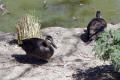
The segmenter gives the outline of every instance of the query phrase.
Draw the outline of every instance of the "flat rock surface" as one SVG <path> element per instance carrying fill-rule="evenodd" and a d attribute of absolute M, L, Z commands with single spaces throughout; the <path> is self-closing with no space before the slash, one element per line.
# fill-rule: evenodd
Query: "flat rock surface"
<path fill-rule="evenodd" d="M 85 43 L 86 39 L 85 28 L 72 28 L 68 29 L 68 28 L 55 27 L 52 27 L 48 28 L 42 29 L 43 37 L 47 35 L 51 35 L 53 38 L 58 48 L 54 50 L 56 51 L 55 52 L 53 56 L 48 62 L 43 60 L 37 59 L 33 57 L 30 57 L 31 62 L 29 63 L 28 64 L 25 60 L 25 53 L 21 48 L 17 46 L 17 34 L 12 32 L 10 33 L 8 33 L 0 32 L 0 80 L 119 80 L 120 76 L 120 74 L 114 71 L 114 67 L 107 62 L 105 62 L 100 60 L 94 56 L 94 51 L 92 51 L 94 43 L 88 44 L 88 45 Z M 113 27 L 115 26 L 109 24 L 108 26 Z"/>

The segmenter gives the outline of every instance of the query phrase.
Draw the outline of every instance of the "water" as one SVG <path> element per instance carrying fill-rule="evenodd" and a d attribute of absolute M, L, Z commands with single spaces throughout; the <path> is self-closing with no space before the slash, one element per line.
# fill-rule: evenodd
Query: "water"
<path fill-rule="evenodd" d="M 91 19 L 95 17 L 95 9 L 98 10 L 100 10 L 102 13 L 102 17 L 109 23 L 115 23 L 113 24 L 119 23 L 120 19 L 120 0 L 47 0 L 46 6 L 44 3 L 44 0 L 2 0 L 5 2 L 3 3 L 6 7 L 6 12 L 7 10 L 8 14 L 1 15 L 0 13 L 0 26 L 0 30 L 7 32 L 16 31 L 16 29 L 15 27 L 19 19 L 21 19 L 24 15 L 26 13 L 31 11 L 35 11 L 36 15 L 40 20 L 42 25 L 42 28 L 49 27 L 57 27 L 55 26 L 64 27 L 69 27 L 67 28 L 76 27 L 86 27 Z M 3 19 L 1 19 L 1 18 L 5 18 Z"/>

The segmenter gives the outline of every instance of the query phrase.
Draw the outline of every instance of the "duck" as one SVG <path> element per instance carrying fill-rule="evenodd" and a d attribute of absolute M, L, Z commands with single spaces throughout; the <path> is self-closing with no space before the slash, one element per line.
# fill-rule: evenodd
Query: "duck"
<path fill-rule="evenodd" d="M 89 41 L 96 40 L 94 41 L 98 40 L 100 34 L 101 35 L 102 34 L 104 30 L 107 26 L 107 22 L 103 19 L 100 11 L 97 11 L 96 14 L 96 18 L 93 18 L 89 23 L 87 27 L 87 41 Z"/>
<path fill-rule="evenodd" d="M 52 37 L 53 36 L 46 36 L 46 38 L 45 39 L 37 38 L 32 38 L 21 40 L 22 43 L 18 45 L 26 52 L 26 61 L 29 62 L 29 56 L 32 56 L 39 59 L 46 60 L 50 59 L 53 55 L 54 53 L 54 48 L 57 49 L 57 46 L 56 46 Z"/>

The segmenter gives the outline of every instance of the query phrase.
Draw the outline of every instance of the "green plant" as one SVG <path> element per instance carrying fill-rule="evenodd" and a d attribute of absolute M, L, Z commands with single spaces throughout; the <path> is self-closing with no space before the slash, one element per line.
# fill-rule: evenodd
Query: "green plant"
<path fill-rule="evenodd" d="M 112 29 L 109 30 L 105 30 L 104 32 L 96 42 L 96 44 L 94 46 L 93 50 L 95 51 L 95 55 L 101 59 L 105 61 L 106 60 L 110 61 L 114 66 L 116 70 L 118 70 L 120 73 L 120 29 L 114 30 L 110 30 Z"/>
<path fill-rule="evenodd" d="M 29 38 L 34 38 L 32 37 L 36 38 L 34 37 L 41 38 L 42 37 L 42 33 L 40 32 L 41 26 L 38 22 L 39 22 L 38 18 L 34 16 L 36 15 L 32 14 L 31 15 L 29 14 L 25 14 L 24 18 L 18 21 L 18 24 L 16 26 L 18 37 L 18 44 L 21 44 L 22 43 L 21 40 Z"/>

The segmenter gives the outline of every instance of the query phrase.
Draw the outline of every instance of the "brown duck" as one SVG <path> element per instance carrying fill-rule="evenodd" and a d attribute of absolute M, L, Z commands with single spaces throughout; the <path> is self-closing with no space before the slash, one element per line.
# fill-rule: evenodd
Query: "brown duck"
<path fill-rule="evenodd" d="M 26 61 L 30 61 L 28 60 L 28 56 L 33 56 L 39 59 L 41 59 L 45 60 L 50 59 L 50 56 L 51 58 L 54 53 L 54 51 L 53 47 L 56 48 L 57 48 L 55 44 L 54 43 L 53 38 L 50 36 L 46 36 L 45 40 L 43 39 L 38 38 L 34 38 L 26 39 L 22 40 L 22 44 L 19 44 L 20 48 L 21 46 L 22 48 L 26 53 Z"/>
<path fill-rule="evenodd" d="M 88 31 L 87 36 L 87 41 L 96 40 L 98 39 L 100 34 L 103 34 L 101 33 L 105 30 L 103 29 L 107 27 L 107 23 L 106 22 L 102 17 L 100 11 L 97 11 L 96 14 L 96 18 L 93 18 L 90 22 L 87 27 L 87 33 Z"/>

